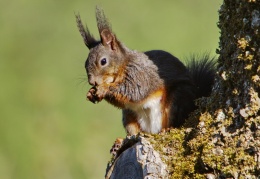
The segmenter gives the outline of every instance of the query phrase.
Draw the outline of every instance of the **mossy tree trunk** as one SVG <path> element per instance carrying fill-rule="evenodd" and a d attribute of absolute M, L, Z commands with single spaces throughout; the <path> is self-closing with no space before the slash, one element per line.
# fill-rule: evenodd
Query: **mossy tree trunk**
<path fill-rule="evenodd" d="M 220 8 L 219 13 L 219 26 L 221 33 L 218 54 L 219 52 L 218 65 L 218 75 L 212 96 L 210 98 L 202 100 L 200 105 L 207 111 L 200 116 L 200 122 L 198 126 L 200 135 L 194 139 L 194 146 L 197 138 L 202 138 L 206 145 L 198 145 L 201 149 L 201 161 L 219 177 L 248 178 L 256 178 L 260 176 L 260 100 L 259 96 L 260 90 L 260 0 L 224 0 L 223 4 Z"/>
<path fill-rule="evenodd" d="M 259 96 L 260 90 L 260 0 L 224 0 L 219 12 L 219 21 L 218 25 L 221 31 L 218 53 L 219 53 L 218 64 L 218 72 L 212 95 L 208 98 L 204 98 L 198 101 L 199 110 L 195 112 L 189 121 L 200 119 L 196 126 L 192 127 L 188 123 L 186 128 L 176 129 L 157 135 L 144 135 L 140 138 L 146 138 L 152 145 L 154 149 L 160 153 L 160 157 L 167 166 L 168 178 L 258 178 L 260 175 L 260 100 Z M 142 164 L 143 170 L 146 164 Z"/>

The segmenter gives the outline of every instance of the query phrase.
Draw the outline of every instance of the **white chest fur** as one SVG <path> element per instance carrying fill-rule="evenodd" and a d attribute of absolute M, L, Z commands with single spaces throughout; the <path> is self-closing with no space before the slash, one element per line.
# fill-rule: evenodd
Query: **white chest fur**
<path fill-rule="evenodd" d="M 155 97 L 151 97 L 144 101 L 145 102 L 137 106 L 131 106 L 130 109 L 136 112 L 137 116 L 138 116 L 137 120 L 140 126 L 142 131 L 150 133 L 158 133 L 161 131 L 162 127 L 162 120 L 161 103 L 161 96 L 157 96 Z"/>

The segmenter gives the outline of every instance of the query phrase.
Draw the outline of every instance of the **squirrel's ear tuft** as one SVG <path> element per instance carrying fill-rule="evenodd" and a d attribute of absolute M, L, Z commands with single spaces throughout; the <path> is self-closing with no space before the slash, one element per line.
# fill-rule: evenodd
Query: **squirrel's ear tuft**
<path fill-rule="evenodd" d="M 112 31 L 112 30 L 108 20 L 105 15 L 103 9 L 99 8 L 101 7 L 96 6 L 96 16 L 97 24 L 100 36 L 101 35 L 102 31 L 106 29 L 110 31 L 111 33 Z"/>
<path fill-rule="evenodd" d="M 96 40 L 95 39 L 89 31 L 87 25 L 85 29 L 84 27 L 79 14 L 77 16 L 75 13 L 77 25 L 80 33 L 83 38 L 85 44 L 89 49 L 97 45 L 99 42 Z"/>
<path fill-rule="evenodd" d="M 96 14 L 97 24 L 101 40 L 102 44 L 105 46 L 109 46 L 112 50 L 116 50 L 118 46 L 118 40 L 117 42 L 116 37 L 113 33 L 110 25 L 108 20 L 105 15 L 103 10 L 99 7 L 97 5 L 96 10 Z"/>

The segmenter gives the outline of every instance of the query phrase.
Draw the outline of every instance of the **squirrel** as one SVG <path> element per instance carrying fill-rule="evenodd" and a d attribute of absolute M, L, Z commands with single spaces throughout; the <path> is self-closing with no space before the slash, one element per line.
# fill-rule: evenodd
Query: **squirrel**
<path fill-rule="evenodd" d="M 141 52 L 127 48 L 123 43 L 119 41 L 112 29 L 105 15 L 103 10 L 97 7 L 96 10 L 96 17 L 100 40 L 96 40 L 89 31 L 88 26 L 84 27 L 79 14 L 75 15 L 78 28 L 86 46 L 88 47 L 89 53 L 85 65 L 89 83 L 92 87 L 87 94 L 87 98 L 94 103 L 100 102 L 104 99 L 109 103 L 117 107 L 122 109 L 123 117 L 123 124 L 128 135 L 137 135 L 140 131 L 148 133 L 158 133 L 165 129 L 182 126 L 190 113 L 196 109 L 195 100 L 201 97 L 210 95 L 215 75 L 215 63 L 214 58 L 210 58 L 208 54 L 204 55 L 203 58 L 197 61 L 195 57 L 190 60 L 186 66 L 177 58 L 168 52 L 160 50 L 154 50 Z"/>

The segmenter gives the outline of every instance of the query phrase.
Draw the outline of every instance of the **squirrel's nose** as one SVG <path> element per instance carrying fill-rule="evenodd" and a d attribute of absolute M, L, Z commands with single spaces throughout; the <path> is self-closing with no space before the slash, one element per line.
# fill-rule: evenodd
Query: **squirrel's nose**
<path fill-rule="evenodd" d="M 92 86 L 96 86 L 97 84 L 95 80 L 89 80 L 89 84 Z"/>
<path fill-rule="evenodd" d="M 94 82 L 89 81 L 89 83 L 91 86 L 95 86 L 96 83 Z"/>
<path fill-rule="evenodd" d="M 95 86 L 96 85 L 96 81 L 94 79 L 91 75 L 88 75 L 88 81 L 91 86 Z"/>

